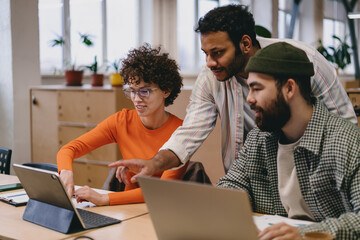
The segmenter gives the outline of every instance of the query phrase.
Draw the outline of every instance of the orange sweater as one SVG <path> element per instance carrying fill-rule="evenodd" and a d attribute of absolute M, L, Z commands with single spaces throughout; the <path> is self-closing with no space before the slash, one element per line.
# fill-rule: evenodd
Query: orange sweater
<path fill-rule="evenodd" d="M 101 146 L 116 142 L 119 147 L 124 160 L 137 158 L 142 159 L 151 159 L 158 151 L 162 146 L 170 137 L 173 132 L 182 124 L 182 120 L 171 114 L 165 124 L 159 128 L 154 130 L 150 130 L 144 127 L 136 111 L 134 110 L 123 109 L 123 110 L 112 115 L 97 125 L 97 127 L 83 135 L 63 146 L 57 154 L 57 161 L 59 172 L 63 169 L 72 170 L 73 159 L 78 158 Z M 126 185 L 124 192 L 119 192 L 109 193 L 110 205 L 134 203 L 144 202 L 143 196 L 138 184 Z M 164 179 L 182 179 L 186 170 L 187 164 L 183 167 L 175 170 L 169 170 L 157 173 L 154 176 Z"/>

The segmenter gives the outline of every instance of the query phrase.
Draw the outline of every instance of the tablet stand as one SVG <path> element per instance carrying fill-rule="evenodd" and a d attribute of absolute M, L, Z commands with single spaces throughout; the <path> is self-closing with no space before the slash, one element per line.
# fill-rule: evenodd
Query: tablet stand
<path fill-rule="evenodd" d="M 80 222 L 77 216 L 74 211 L 52 205 L 32 199 L 29 199 L 28 203 L 27 203 L 25 211 L 23 215 L 23 219 L 30 222 L 58 231 L 63 233 L 67 233 L 79 231 L 83 230 Z"/>

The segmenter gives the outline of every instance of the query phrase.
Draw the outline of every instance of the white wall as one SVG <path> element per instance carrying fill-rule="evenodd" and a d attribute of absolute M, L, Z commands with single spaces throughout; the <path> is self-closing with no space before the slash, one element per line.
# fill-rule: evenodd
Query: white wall
<path fill-rule="evenodd" d="M 7 147 L 13 149 L 12 163 L 21 163 L 30 161 L 31 152 L 30 139 L 30 118 L 29 87 L 35 85 L 41 84 L 39 57 L 38 7 L 38 0 L 0 0 L 0 99 L 0 146 Z"/>
<path fill-rule="evenodd" d="M 0 132 L 0 146 L 2 147 L 13 148 L 14 144 L 13 143 L 14 137 L 13 132 L 14 126 L 13 119 L 14 113 L 13 90 L 13 85 L 11 80 L 13 76 L 11 69 L 12 69 L 12 46 L 11 41 L 10 0 L 0 0 L 0 67 Z"/>

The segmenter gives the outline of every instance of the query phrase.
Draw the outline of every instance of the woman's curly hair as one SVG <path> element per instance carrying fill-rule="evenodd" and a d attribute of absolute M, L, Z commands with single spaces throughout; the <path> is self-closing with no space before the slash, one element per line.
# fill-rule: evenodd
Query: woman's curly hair
<path fill-rule="evenodd" d="M 251 39 L 254 45 L 259 47 L 260 45 L 256 38 L 255 27 L 255 22 L 252 14 L 248 11 L 248 7 L 244 5 L 231 4 L 229 5 L 223 6 L 215 8 L 199 19 L 197 27 L 195 28 L 195 32 L 206 34 L 210 32 L 215 32 L 220 31 L 227 32 L 235 47 L 237 48 L 239 47 L 239 43 L 244 35 L 248 35 Z"/>
<path fill-rule="evenodd" d="M 130 50 L 126 58 L 122 60 L 122 67 L 120 73 L 123 78 L 125 84 L 139 84 L 142 79 L 146 83 L 156 83 L 162 91 L 169 92 L 171 93 L 165 100 L 165 106 L 171 105 L 181 91 L 181 87 L 183 86 L 182 79 L 179 72 L 179 68 L 175 60 L 169 58 L 168 53 L 160 53 L 161 49 L 160 47 L 154 49 L 147 43 L 137 49 Z"/>

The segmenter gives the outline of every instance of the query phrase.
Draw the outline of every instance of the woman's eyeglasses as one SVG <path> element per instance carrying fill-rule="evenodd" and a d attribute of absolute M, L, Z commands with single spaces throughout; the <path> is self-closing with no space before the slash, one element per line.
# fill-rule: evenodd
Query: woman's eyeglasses
<path fill-rule="evenodd" d="M 149 89 L 143 88 L 138 90 L 130 89 L 132 88 L 128 88 L 123 90 L 126 97 L 129 99 L 135 98 L 135 95 L 138 94 L 138 96 L 142 99 L 148 98 L 149 97 L 151 92 L 159 88 L 155 88 Z"/>

